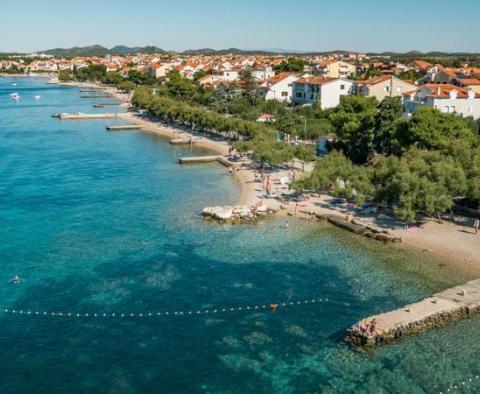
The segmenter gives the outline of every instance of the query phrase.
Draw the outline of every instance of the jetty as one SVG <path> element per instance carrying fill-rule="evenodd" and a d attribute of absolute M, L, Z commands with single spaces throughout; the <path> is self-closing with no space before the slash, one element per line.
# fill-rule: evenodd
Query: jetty
<path fill-rule="evenodd" d="M 218 159 L 222 156 L 198 156 L 194 157 L 188 157 L 180 158 L 179 161 L 180 164 L 193 164 L 206 163 L 218 161 Z"/>
<path fill-rule="evenodd" d="M 59 113 L 61 114 L 52 115 L 53 117 L 57 117 L 61 120 L 84 120 L 107 119 L 111 119 L 122 118 L 124 114 L 110 113 L 87 114 L 81 113 L 76 113 L 72 114 L 68 113 Z"/>
<path fill-rule="evenodd" d="M 102 92 L 103 92 L 106 90 L 102 88 L 82 88 L 84 89 L 80 89 L 80 92 L 85 93 Z"/>
<path fill-rule="evenodd" d="M 98 99 L 111 98 L 111 96 L 107 95 L 81 95 L 80 98 L 85 99 Z"/>
<path fill-rule="evenodd" d="M 137 130 L 141 129 L 142 126 L 138 125 L 109 125 L 111 126 L 106 126 L 106 130 L 110 131 L 114 131 L 133 130 Z"/>
<path fill-rule="evenodd" d="M 186 145 L 193 144 L 199 142 L 199 140 L 197 139 L 192 139 L 192 140 L 185 138 L 174 138 L 170 139 L 170 144 L 175 145 Z"/>
<path fill-rule="evenodd" d="M 453 321 L 470 317 L 473 313 L 480 312 L 480 278 L 435 294 L 420 301 L 392 311 L 368 317 L 348 329 L 346 340 L 352 344 L 357 346 L 380 345 L 390 343 L 412 334 L 441 326 Z"/>

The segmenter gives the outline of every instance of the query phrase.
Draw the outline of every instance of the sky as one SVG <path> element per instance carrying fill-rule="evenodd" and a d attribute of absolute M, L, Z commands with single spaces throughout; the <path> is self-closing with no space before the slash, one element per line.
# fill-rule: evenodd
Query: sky
<path fill-rule="evenodd" d="M 480 52 L 480 1 L 476 0 L 329 0 L 200 0 L 84 0 L 80 1 L 62 0 L 23 0 L 3 2 L 0 6 L 0 52 L 14 51 L 31 52 L 55 48 L 98 44 L 110 47 L 120 44 L 131 46 L 155 45 L 166 50 L 180 50 L 206 48 L 223 49 L 233 47 L 243 49 L 278 49 L 312 51 L 321 51 L 341 49 L 355 51 L 407 51 L 412 50 L 429 51 L 434 50 L 451 51 Z"/>

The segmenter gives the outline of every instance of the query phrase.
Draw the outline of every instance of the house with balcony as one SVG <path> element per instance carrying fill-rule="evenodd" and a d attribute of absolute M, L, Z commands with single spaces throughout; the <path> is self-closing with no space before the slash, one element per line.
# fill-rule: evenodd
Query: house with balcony
<path fill-rule="evenodd" d="M 317 64 L 315 68 L 318 74 L 323 77 L 330 78 L 347 78 L 351 76 L 351 75 L 356 76 L 356 66 L 346 62 L 332 59 L 333 60 L 328 60 L 322 61 Z"/>
<path fill-rule="evenodd" d="M 473 90 L 477 93 L 480 93 L 480 68 L 447 68 L 440 65 L 434 65 L 428 72 L 419 82 L 419 84 L 431 83 L 438 84 L 449 84 Z"/>
<path fill-rule="evenodd" d="M 428 105 L 439 110 L 444 113 L 454 113 L 466 117 L 472 117 L 475 119 L 480 119 L 480 94 L 470 89 L 463 88 L 449 84 L 427 84 L 417 88 L 417 89 L 403 94 L 404 109 L 407 114 L 413 113 L 420 107 Z"/>
<path fill-rule="evenodd" d="M 260 85 L 260 89 L 261 93 L 266 100 L 275 100 L 285 102 L 292 102 L 293 86 L 294 82 L 300 77 L 297 73 L 289 72 L 283 72 L 266 80 Z"/>
<path fill-rule="evenodd" d="M 295 105 L 313 105 L 318 103 L 322 109 L 334 108 L 340 104 L 340 97 L 345 95 L 352 94 L 354 90 L 354 82 L 351 80 L 345 79 L 318 77 L 310 77 L 306 78 L 301 78 L 293 83 L 293 101 Z"/>
<path fill-rule="evenodd" d="M 380 102 L 386 97 L 402 97 L 403 93 L 413 91 L 418 87 L 413 83 L 409 81 L 405 81 L 398 78 L 393 75 L 383 75 L 381 76 L 373 77 L 363 81 L 356 81 L 355 86 L 355 91 L 357 95 L 368 97 L 376 97 Z"/>

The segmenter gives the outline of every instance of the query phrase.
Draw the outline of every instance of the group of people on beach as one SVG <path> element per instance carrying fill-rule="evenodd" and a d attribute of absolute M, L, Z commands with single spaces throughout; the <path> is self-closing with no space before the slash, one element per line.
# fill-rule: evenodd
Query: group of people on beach
<path fill-rule="evenodd" d="M 271 175 L 266 175 L 263 170 L 262 168 L 260 171 L 260 179 L 262 183 L 262 190 L 266 192 L 267 197 L 270 198 L 272 194 L 273 186 L 273 182 L 271 178 Z M 257 174 L 255 174 L 255 177 L 257 177 Z"/>
<path fill-rule="evenodd" d="M 353 328 L 353 331 L 362 335 L 371 336 L 375 334 L 376 332 L 376 323 L 377 323 L 375 318 L 374 318 L 369 322 L 366 321 L 357 323 Z"/>

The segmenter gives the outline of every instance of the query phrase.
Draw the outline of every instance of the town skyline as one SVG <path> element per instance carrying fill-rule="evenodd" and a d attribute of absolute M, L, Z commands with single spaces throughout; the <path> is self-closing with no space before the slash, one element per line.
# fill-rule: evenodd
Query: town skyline
<path fill-rule="evenodd" d="M 191 49 L 206 48 L 220 49 L 235 48 L 254 50 L 282 49 L 299 52 L 320 52 L 334 50 L 342 50 L 360 52 L 407 52 L 411 50 L 453 52 L 480 52 L 480 43 L 475 38 L 476 17 L 480 11 L 480 5 L 461 0 L 456 3 L 456 7 L 470 11 L 462 14 L 462 18 L 451 18 L 446 1 L 425 1 L 421 3 L 407 0 L 399 4 L 385 4 L 377 0 L 371 0 L 361 5 L 350 0 L 339 5 L 305 0 L 296 3 L 264 1 L 258 4 L 250 0 L 237 4 L 225 4 L 219 1 L 211 0 L 198 4 L 188 1 L 177 1 L 174 6 L 163 1 L 151 4 L 143 0 L 137 2 L 133 11 L 125 1 L 118 1 L 114 4 L 85 1 L 81 7 L 55 0 L 50 3 L 48 8 L 36 2 L 28 0 L 23 3 L 31 12 L 26 13 L 12 4 L 2 5 L 2 12 L 10 17 L 5 19 L 0 27 L 0 34 L 11 38 L 0 43 L 0 52 L 17 52 L 29 53 L 60 47 L 84 46 L 95 44 L 111 47 L 120 43 L 127 46 L 154 45 L 166 50 L 182 51 Z M 450 33 L 439 38 L 435 33 L 446 30 Z M 18 30 L 17 21 L 22 19 L 24 28 Z M 112 11 L 116 17 L 111 21 Z M 109 21 L 109 29 L 104 28 Z"/>

